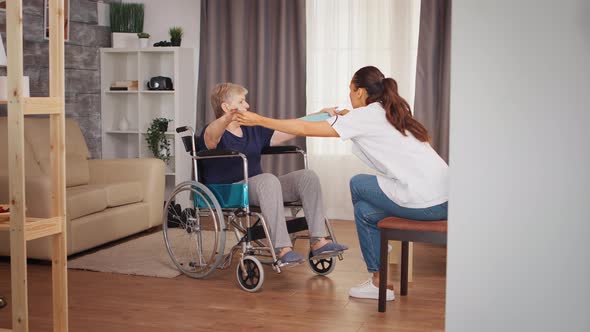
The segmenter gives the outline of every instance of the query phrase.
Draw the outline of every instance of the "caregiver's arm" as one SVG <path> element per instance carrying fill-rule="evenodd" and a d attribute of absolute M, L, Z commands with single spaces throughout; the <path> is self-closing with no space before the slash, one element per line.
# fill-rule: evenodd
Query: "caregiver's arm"
<path fill-rule="evenodd" d="M 282 120 L 265 117 L 252 112 L 244 111 L 239 111 L 237 114 L 237 120 L 241 125 L 248 126 L 254 126 L 258 125 L 279 131 L 281 132 L 298 136 L 332 137 L 339 137 L 339 135 L 327 121 L 312 122 L 296 119 L 292 119 Z"/>

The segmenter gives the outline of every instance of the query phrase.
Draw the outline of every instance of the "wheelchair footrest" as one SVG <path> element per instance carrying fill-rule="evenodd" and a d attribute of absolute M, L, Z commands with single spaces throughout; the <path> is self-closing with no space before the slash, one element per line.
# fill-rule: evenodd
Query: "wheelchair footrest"
<path fill-rule="evenodd" d="M 293 233 L 309 229 L 305 217 L 300 217 L 287 221 L 287 227 L 288 233 Z M 263 226 L 259 224 L 249 229 L 250 237 L 250 241 L 262 239 L 266 238 Z"/>
<path fill-rule="evenodd" d="M 311 260 L 315 260 L 326 259 L 333 257 L 338 257 L 340 258 L 343 253 L 343 251 L 329 251 L 331 252 L 327 252 L 319 254 L 315 256 L 310 257 Z"/>

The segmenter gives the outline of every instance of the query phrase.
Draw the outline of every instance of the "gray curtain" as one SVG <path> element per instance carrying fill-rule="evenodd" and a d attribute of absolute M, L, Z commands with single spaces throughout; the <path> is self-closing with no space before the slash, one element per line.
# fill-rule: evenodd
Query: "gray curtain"
<path fill-rule="evenodd" d="M 448 162 L 449 150 L 449 122 L 450 70 L 451 20 L 451 0 L 421 0 L 421 7 L 417 67 L 414 112 L 416 119 L 425 125 L 431 136 L 435 150 Z"/>
<path fill-rule="evenodd" d="M 197 109 L 197 127 L 199 134 L 205 125 L 215 119 L 210 103 L 209 93 L 216 84 L 222 82 L 231 82 L 243 85 L 249 90 L 247 97 L 250 109 L 262 115 L 277 118 L 294 118 L 304 116 L 306 105 L 306 39 L 305 0 L 201 0 L 201 27 L 199 73 Z M 303 163 L 292 156 L 276 157 L 263 157 L 263 168 L 266 173 L 272 171 L 281 174 L 300 168 Z M 305 139 L 300 138 L 288 143 L 305 147 Z"/>

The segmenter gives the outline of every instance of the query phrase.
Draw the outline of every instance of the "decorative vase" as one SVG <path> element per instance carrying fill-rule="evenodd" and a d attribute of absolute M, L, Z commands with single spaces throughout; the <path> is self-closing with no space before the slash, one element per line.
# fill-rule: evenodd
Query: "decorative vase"
<path fill-rule="evenodd" d="M 181 46 L 181 40 L 183 40 L 179 38 L 179 39 L 174 38 L 170 40 L 172 41 L 171 42 L 172 46 Z"/>
<path fill-rule="evenodd" d="M 138 40 L 137 33 L 125 33 L 113 32 L 112 35 L 112 47 L 115 48 L 137 48 L 138 46 Z"/>
<path fill-rule="evenodd" d="M 148 47 L 148 43 L 149 39 L 147 38 L 139 38 L 139 44 L 140 48 L 146 48 Z"/>
<path fill-rule="evenodd" d="M 160 150 L 160 156 L 165 157 L 168 155 L 168 149 L 167 151 L 166 147 L 162 146 Z M 170 161 L 170 159 L 167 158 L 165 159 L 162 160 L 167 164 L 165 165 L 169 165 Z"/>
<path fill-rule="evenodd" d="M 168 122 L 162 122 L 160 123 L 159 124 L 159 130 L 164 133 L 167 132 L 168 128 Z"/>
<path fill-rule="evenodd" d="M 121 131 L 127 131 L 129 127 L 129 124 L 127 119 L 125 115 L 122 115 L 119 122 L 118 129 Z"/>

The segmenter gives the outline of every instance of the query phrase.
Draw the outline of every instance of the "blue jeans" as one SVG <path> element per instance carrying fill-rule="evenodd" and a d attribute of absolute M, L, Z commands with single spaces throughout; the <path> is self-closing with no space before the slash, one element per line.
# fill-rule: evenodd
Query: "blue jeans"
<path fill-rule="evenodd" d="M 376 225 L 382 218 L 393 216 L 416 220 L 426 221 L 443 220 L 447 219 L 448 202 L 438 205 L 426 208 L 407 208 L 399 206 L 386 196 L 380 188 L 375 175 L 360 174 L 353 177 L 350 181 L 350 188 L 354 209 L 355 221 L 362 253 L 369 273 L 379 272 L 380 252 L 380 231 Z"/>

